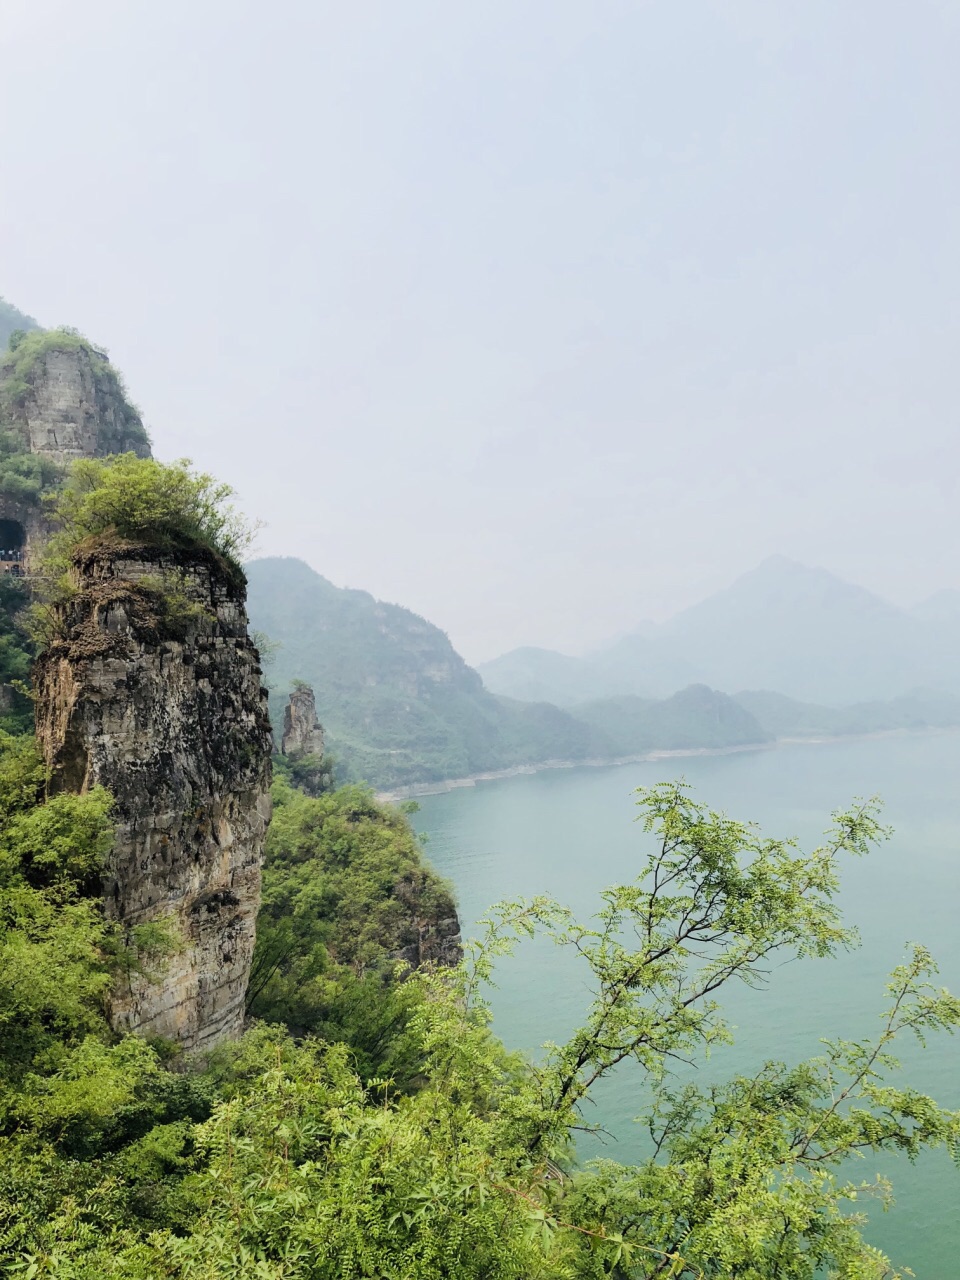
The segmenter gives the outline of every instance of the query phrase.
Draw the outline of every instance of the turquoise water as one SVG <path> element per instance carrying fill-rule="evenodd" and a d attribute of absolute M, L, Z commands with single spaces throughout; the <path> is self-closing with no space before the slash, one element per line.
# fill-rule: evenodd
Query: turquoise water
<path fill-rule="evenodd" d="M 867 859 L 845 864 L 841 900 L 846 919 L 860 928 L 862 947 L 835 960 L 794 962 L 775 969 L 765 990 L 732 989 L 722 1002 L 736 1028 L 736 1045 L 716 1051 L 700 1073 L 707 1078 L 751 1070 L 767 1059 L 794 1061 L 818 1054 L 820 1037 L 871 1035 L 884 1005 L 884 982 L 911 940 L 925 943 L 938 960 L 943 984 L 960 993 L 960 808 L 956 802 L 960 768 L 960 732 L 895 736 L 593 769 L 562 770 L 506 779 L 423 799 L 415 823 L 428 837 L 427 856 L 456 886 L 466 936 L 491 904 L 500 899 L 548 892 L 584 918 L 596 909 L 600 888 L 635 876 L 646 838 L 635 822 L 632 788 L 683 775 L 703 800 L 737 818 L 758 821 L 769 835 L 795 835 L 809 848 L 818 843 L 831 811 L 858 796 L 879 794 L 896 835 Z M 889 1213 L 873 1207 L 868 1237 L 901 1265 L 912 1266 L 920 1280 L 943 1280 L 960 1275 L 960 1174 L 943 1151 L 911 1164 L 897 1157 L 855 1164 L 851 1175 L 870 1178 L 877 1168 L 893 1180 L 897 1203 Z M 500 968 L 493 998 L 496 1031 L 510 1046 L 535 1052 L 544 1040 L 558 1040 L 576 1026 L 588 1000 L 585 977 L 572 958 L 547 944 L 526 943 Z M 633 1119 L 642 1105 L 642 1079 L 627 1067 L 606 1083 L 588 1118 L 603 1125 L 611 1137 L 580 1142 L 581 1156 L 603 1153 L 627 1162 L 641 1150 L 642 1132 Z M 948 1106 L 960 1107 L 960 1040 L 941 1036 L 922 1051 L 905 1042 L 900 1053 L 914 1083 Z"/>

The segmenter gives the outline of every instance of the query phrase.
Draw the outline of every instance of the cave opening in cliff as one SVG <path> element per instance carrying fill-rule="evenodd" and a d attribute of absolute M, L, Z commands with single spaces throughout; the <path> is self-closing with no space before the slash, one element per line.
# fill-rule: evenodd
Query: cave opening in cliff
<path fill-rule="evenodd" d="M 20 570 L 24 558 L 25 532 L 22 524 L 16 520 L 4 518 L 0 520 L 0 566 L 3 570 L 16 572 Z"/>

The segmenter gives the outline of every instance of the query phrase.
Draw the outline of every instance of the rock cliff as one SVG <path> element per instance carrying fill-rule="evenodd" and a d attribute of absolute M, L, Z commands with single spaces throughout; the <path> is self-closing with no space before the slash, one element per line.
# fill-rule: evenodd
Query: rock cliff
<path fill-rule="evenodd" d="M 43 459 L 42 471 L 30 479 L 22 472 L 0 488 L 0 570 L 15 565 L 29 569 L 36 553 L 52 531 L 40 501 L 41 489 L 56 483 L 64 465 L 83 457 L 103 457 L 128 451 L 149 458 L 151 444 L 138 412 L 128 400 L 121 379 L 104 354 L 74 332 L 36 330 L 23 336 L 17 346 L 0 357 L 0 429 L 9 439 L 8 447 Z"/>
<path fill-rule="evenodd" d="M 262 847 L 269 818 L 270 728 L 258 654 L 248 635 L 243 583 L 211 552 L 162 552 L 148 546 L 102 541 L 79 550 L 74 560 L 77 594 L 56 615 L 58 636 L 36 663 L 37 732 L 48 768 L 51 790 L 83 791 L 99 783 L 110 789 L 116 800 L 116 837 L 103 888 L 107 913 L 120 923 L 134 963 L 113 996 L 111 1015 L 116 1028 L 166 1037 L 189 1049 L 206 1047 L 240 1031 L 259 903 Z M 159 926 L 168 939 L 161 956 L 147 946 L 148 926 Z"/>
<path fill-rule="evenodd" d="M 293 690 L 284 711 L 281 751 L 283 755 L 294 757 L 308 755 L 322 757 L 324 753 L 324 732 L 318 718 L 314 690 L 307 685 L 298 683 Z"/>
<path fill-rule="evenodd" d="M 441 905 L 445 910 L 426 910 L 423 889 L 415 875 L 410 875 L 394 887 L 394 897 L 405 905 L 407 914 L 404 920 L 402 944 L 392 954 L 394 959 L 404 961 L 415 969 L 426 966 L 454 966 L 462 960 L 463 950 L 460 921 L 452 898 L 441 896 L 441 904 L 431 903 L 434 907 Z"/>
<path fill-rule="evenodd" d="M 17 348 L 4 359 L 2 370 L 4 416 L 21 430 L 31 452 L 44 455 L 62 464 L 80 458 L 131 452 L 144 457 L 150 454 L 149 440 L 137 410 L 128 401 L 121 380 L 104 353 L 72 332 L 38 331 L 25 337 Z"/>

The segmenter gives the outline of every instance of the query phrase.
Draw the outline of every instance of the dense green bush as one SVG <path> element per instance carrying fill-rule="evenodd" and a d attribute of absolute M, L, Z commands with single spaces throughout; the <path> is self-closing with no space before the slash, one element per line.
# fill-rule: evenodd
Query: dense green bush
<path fill-rule="evenodd" d="M 26 505 L 37 505 L 44 494 L 49 492 L 62 476 L 61 470 L 54 462 L 42 455 L 32 453 L 26 445 L 20 432 L 15 429 L 0 427 L 0 495 Z"/>
<path fill-rule="evenodd" d="M 403 1088 L 421 1071 L 407 1032 L 407 1022 L 421 995 L 418 985 L 393 981 L 397 957 L 418 940 L 416 917 L 428 924 L 456 915 L 450 888 L 423 863 L 417 838 L 400 812 L 378 805 L 368 790 L 352 785 L 312 799 L 280 779 L 274 783 L 274 817 L 267 839 L 261 909 L 248 998 L 249 1011 L 256 1017 L 350 1044 L 357 1070 L 366 1078 L 388 1074 Z"/>
<path fill-rule="evenodd" d="M 19 621 L 29 604 L 29 590 L 24 580 L 8 573 L 0 574 L 0 697 L 3 701 L 0 713 L 0 730 L 15 734 L 28 732 L 33 726 L 33 702 L 23 691 L 27 686 L 33 659 L 33 648 Z"/>
<path fill-rule="evenodd" d="M 38 560 L 39 575 L 33 586 L 38 605 L 32 611 L 31 634 L 42 644 L 58 633 L 57 605 L 71 597 L 77 588 L 73 569 L 78 555 L 148 547 L 169 553 L 172 560 L 185 553 L 188 559 L 210 557 L 239 585 L 244 579 L 239 559 L 256 530 L 231 504 L 232 490 L 205 473 L 194 471 L 187 459 L 167 465 L 152 459 L 126 454 L 106 459 L 80 459 L 71 465 L 66 482 L 49 503 L 50 517 L 57 531 L 46 544 Z M 173 563 L 167 571 L 139 580 L 138 591 L 153 598 L 171 626 L 179 628 L 204 609 L 184 592 L 182 574 Z"/>
<path fill-rule="evenodd" d="M 62 529 L 57 546 L 67 542 L 74 547 L 85 539 L 106 535 L 172 549 L 206 548 L 237 565 L 253 535 L 252 527 L 229 502 L 234 493 L 229 486 L 215 481 L 210 475 L 194 471 L 187 459 L 168 464 L 127 454 L 107 459 L 80 459 L 71 466 L 68 480 L 53 507 L 53 517 Z"/>

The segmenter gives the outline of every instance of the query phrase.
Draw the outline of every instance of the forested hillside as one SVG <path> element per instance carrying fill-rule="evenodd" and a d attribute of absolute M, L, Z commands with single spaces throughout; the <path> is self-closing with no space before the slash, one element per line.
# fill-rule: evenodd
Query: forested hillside
<path fill-rule="evenodd" d="M 763 744 L 775 737 L 745 705 L 704 685 L 692 685 L 666 699 L 654 700 L 626 696 L 585 703 L 577 707 L 576 714 L 604 737 L 611 755 L 622 756 L 659 749 L 679 750 L 724 748 Z"/>
<path fill-rule="evenodd" d="M 367 592 L 337 588 L 298 559 L 270 558 L 251 562 L 247 567 L 251 623 L 278 646 L 272 656 L 268 677 L 275 691 L 272 705 L 277 716 L 293 679 L 305 679 L 314 689 L 330 749 L 348 775 L 386 786 L 456 777 L 548 759 L 579 759 L 602 753 L 588 728 L 557 707 L 513 702 L 489 694 L 478 675 L 458 655 L 443 632 L 407 609 L 375 600 Z"/>

